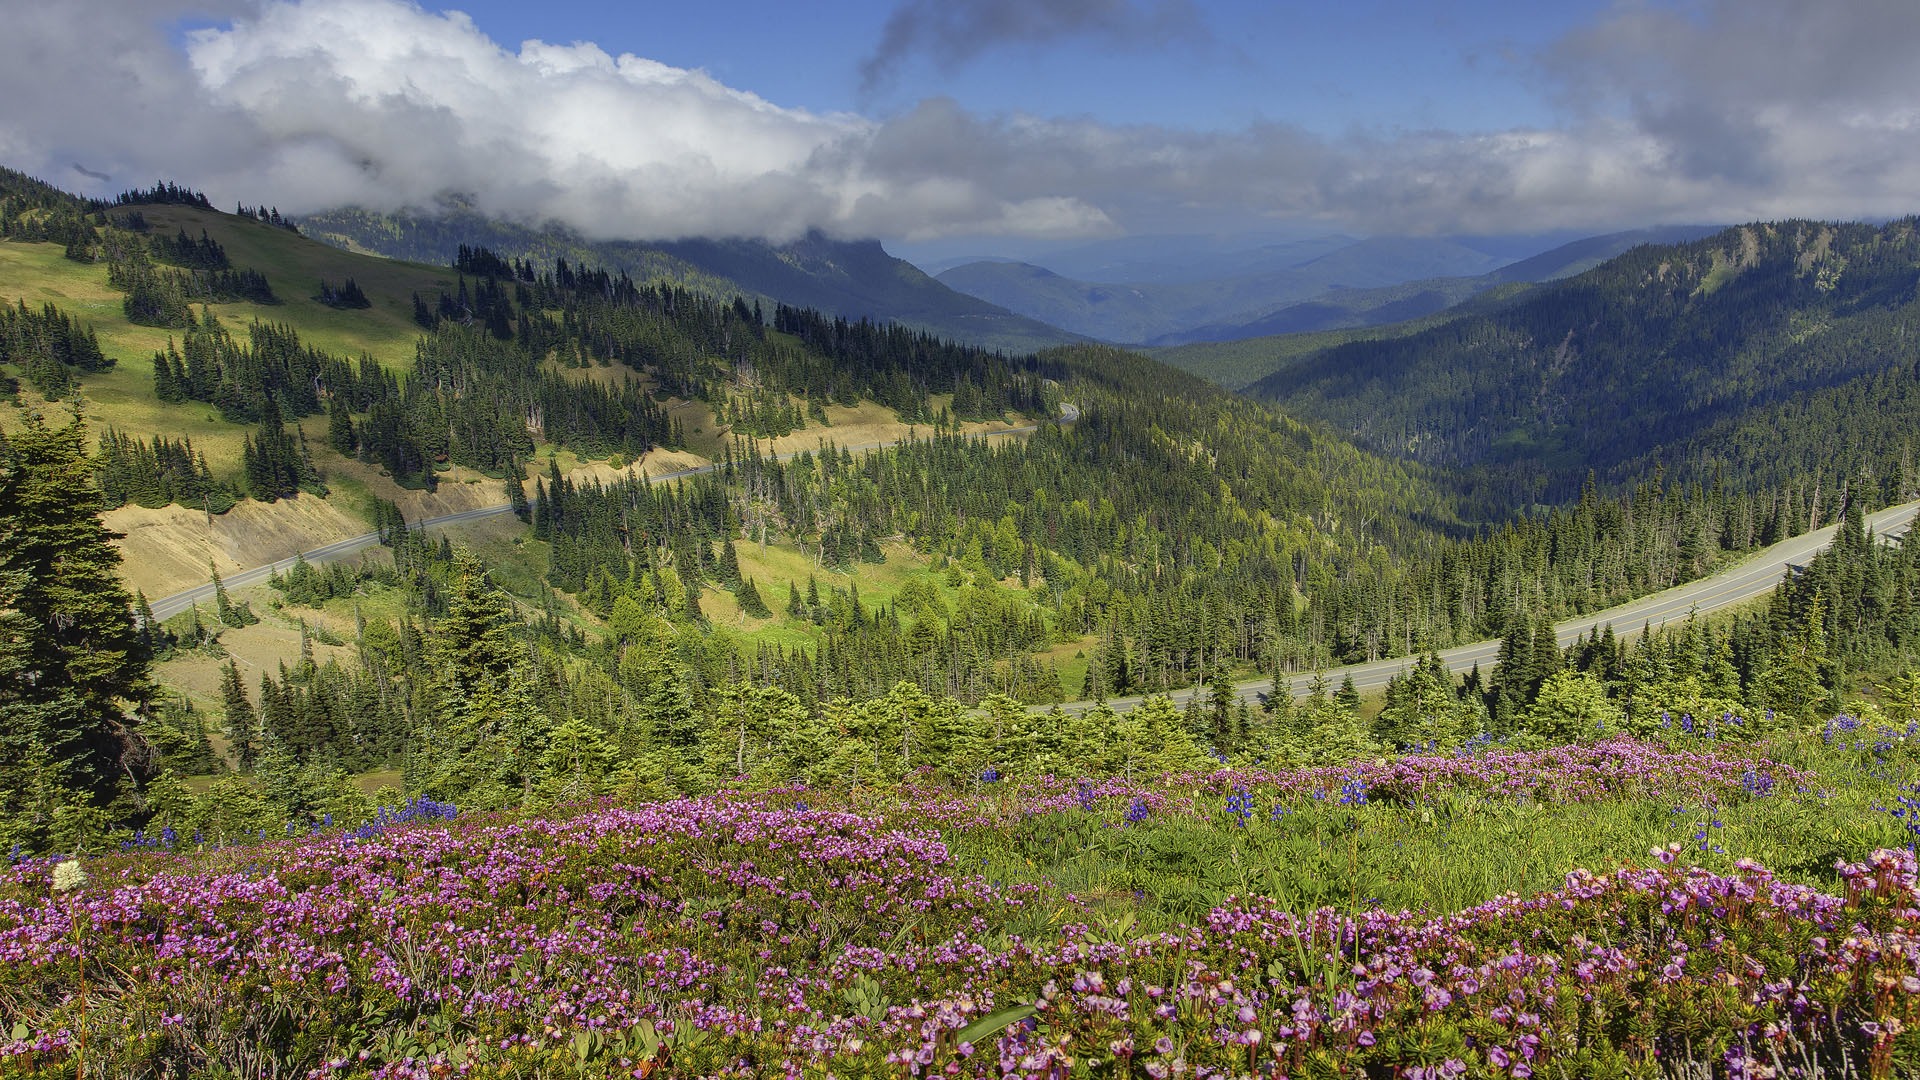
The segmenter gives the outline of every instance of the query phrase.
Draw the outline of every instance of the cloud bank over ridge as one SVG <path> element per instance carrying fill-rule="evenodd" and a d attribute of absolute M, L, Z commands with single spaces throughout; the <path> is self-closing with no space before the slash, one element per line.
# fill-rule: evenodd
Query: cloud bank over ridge
<path fill-rule="evenodd" d="M 211 0 L 167 13 L 209 19 L 210 28 L 170 35 L 147 0 L 69 0 L 16 13 L 0 46 L 0 94 L 19 104 L 0 117 L 0 161 L 66 185 L 100 192 L 174 178 L 216 196 L 305 212 L 348 203 L 389 210 L 461 191 L 488 214 L 538 221 L 556 218 L 593 235 L 644 238 L 739 235 L 786 239 L 815 228 L 837 235 L 924 239 L 945 235 L 1076 236 L 1177 229 L 1190 220 L 1315 221 L 1363 232 L 1510 232 L 1797 216 L 1892 216 L 1920 209 L 1920 90 L 1903 63 L 1920 44 L 1920 7 L 1903 0 L 1811 4 L 1801 0 L 1709 0 L 1677 7 L 1624 4 L 1535 57 L 1530 78 L 1563 119 L 1552 127 L 1485 132 L 1393 131 L 1326 137 L 1280 121 L 1220 133 L 1032 115 L 982 116 L 939 96 L 884 118 L 786 108 L 693 71 L 583 43 L 500 45 L 464 15 L 431 13 L 403 0 Z M 865 64 L 868 78 L 883 77 L 908 53 L 961 64 L 981 49 L 1042 43 L 1065 33 L 1122 43 L 1193 25 L 1188 4 L 1055 0 L 1016 18 L 1005 0 L 904 1 Z"/>

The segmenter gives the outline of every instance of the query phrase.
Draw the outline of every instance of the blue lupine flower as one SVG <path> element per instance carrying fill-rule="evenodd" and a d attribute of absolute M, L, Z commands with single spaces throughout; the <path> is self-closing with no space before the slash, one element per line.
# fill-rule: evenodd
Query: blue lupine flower
<path fill-rule="evenodd" d="M 1716 854 L 1725 854 L 1724 848 L 1712 839 L 1711 830 L 1726 828 L 1723 823 L 1718 817 L 1713 817 L 1707 822 L 1698 821 L 1694 823 L 1697 828 L 1694 838 L 1698 843 L 1699 850 L 1704 852 L 1709 851 Z"/>
<path fill-rule="evenodd" d="M 1883 811 L 1902 823 L 1903 828 L 1909 838 L 1907 846 L 1910 850 L 1920 854 L 1920 784 L 1914 784 L 1902 790 L 1902 794 L 1896 796 L 1894 807 L 1876 807 L 1875 809 Z"/>
<path fill-rule="evenodd" d="M 1236 788 L 1227 800 L 1226 807 L 1227 812 L 1235 817 L 1239 827 L 1245 828 L 1254 813 L 1251 796 L 1244 788 Z"/>
<path fill-rule="evenodd" d="M 1362 778 L 1349 776 L 1342 789 L 1342 794 L 1338 804 L 1357 807 L 1366 805 L 1368 800 L 1368 787 Z"/>

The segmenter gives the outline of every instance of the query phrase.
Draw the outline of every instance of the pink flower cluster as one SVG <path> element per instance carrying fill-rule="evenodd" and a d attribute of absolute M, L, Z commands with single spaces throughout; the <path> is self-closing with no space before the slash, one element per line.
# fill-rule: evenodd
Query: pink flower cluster
<path fill-rule="evenodd" d="M 530 820 L 477 819 L 196 854 L 132 854 L 99 861 L 84 888 L 56 894 L 46 863 L 17 866 L 0 885 L 0 1035 L 0 1067 L 61 1069 L 83 1026 L 131 1034 L 127 1076 L 225 1064 L 269 1046 L 281 1076 L 522 1076 L 565 1061 L 591 1075 L 1066 1077 L 1110 1064 L 1148 1076 L 1284 1076 L 1334 1066 L 1430 1077 L 1556 1075 L 1565 1062 L 1704 1060 L 1718 1075 L 1763 1076 L 1789 1062 L 1847 1059 L 1869 1072 L 1920 1059 L 1920 896 L 1911 852 L 1886 850 L 1839 869 L 1846 895 L 1825 895 L 1744 861 L 1725 874 L 1661 863 L 1568 875 L 1560 889 L 1534 897 L 1506 896 L 1459 914 L 1291 912 L 1257 896 L 1219 906 L 1197 925 L 1147 937 L 1090 928 L 1085 906 L 1048 886 L 997 887 L 956 867 L 932 821 L 1003 812 L 941 793 L 894 793 L 883 809 L 852 812 L 822 793 L 720 796 Z M 1258 783 L 1303 793 L 1361 771 L 1371 786 L 1600 798 L 1628 789 L 1672 798 L 1733 789 L 1752 764 L 1609 744 L 1493 760 L 1425 759 L 1346 770 L 1216 774 L 1201 785 Z M 1002 928 L 1039 910 L 1059 915 L 1059 930 L 1029 941 Z M 1190 777 L 1170 787 L 1128 786 L 1168 804 L 1192 797 Z M 1017 798 L 1040 806 L 1064 794 L 1042 784 Z"/>

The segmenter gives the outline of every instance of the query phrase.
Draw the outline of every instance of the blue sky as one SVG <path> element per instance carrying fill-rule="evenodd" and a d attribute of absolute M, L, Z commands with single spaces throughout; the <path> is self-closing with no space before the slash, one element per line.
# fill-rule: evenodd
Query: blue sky
<path fill-rule="evenodd" d="M 511 47 L 531 37 L 557 43 L 592 41 L 611 53 L 630 52 L 685 68 L 704 68 L 722 81 L 781 104 L 819 110 L 886 114 L 933 95 L 950 96 L 974 111 L 1090 116 L 1105 122 L 1228 130 L 1259 122 L 1287 121 L 1330 136 L 1354 129 L 1432 128 L 1486 130 L 1549 122 L 1551 115 L 1528 71 L 1529 57 L 1605 9 L 1602 4 L 1574 2 L 1356 0 L 1350 3 L 1203 3 L 1186 10 L 1194 36 L 1120 41 L 1094 34 L 990 45 L 965 60 L 945 60 L 928 48 L 904 58 L 878 88 L 863 86 L 862 65 L 880 47 L 886 22 L 899 5 L 881 0 L 808 5 L 771 2 L 729 3 L 721 16 L 700 5 L 599 3 L 568 0 L 538 4 L 486 0 L 428 6 L 466 12 L 496 40 Z"/>
<path fill-rule="evenodd" d="M 305 212 L 336 206 L 427 207 L 455 192 L 495 216 L 566 223 L 591 235 L 662 239 L 697 235 L 790 238 L 808 231 L 985 252 L 1164 233 L 1536 234 L 1788 218 L 1886 218 L 1920 211 L 1920 84 L 1909 74 L 1920 49 L 1920 4 L 1910 0 L 1496 0 L 1249 3 L 1220 0 L 873 0 L 815 5 L 398 0 L 69 0 L 18 6 L 0 43 L 0 161 L 78 190 L 109 193 L 165 175 L 215 197 Z"/>

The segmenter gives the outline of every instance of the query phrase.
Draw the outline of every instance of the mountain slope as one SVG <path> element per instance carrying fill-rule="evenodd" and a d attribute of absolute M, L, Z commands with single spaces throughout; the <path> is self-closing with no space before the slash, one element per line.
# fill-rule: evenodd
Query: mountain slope
<path fill-rule="evenodd" d="M 1669 245 L 1686 243 L 1705 238 L 1721 231 L 1719 226 L 1661 226 L 1582 238 L 1503 266 L 1485 276 L 1494 284 L 1547 282 L 1573 276 L 1603 263 L 1641 245 Z"/>
<path fill-rule="evenodd" d="M 1436 276 L 1365 288 L 1336 287 L 1305 301 L 1286 305 L 1253 321 L 1196 326 L 1149 342 L 1162 347 L 1378 326 L 1431 316 L 1502 286 L 1550 281 L 1580 273 L 1642 244 L 1690 242 L 1719 230 L 1710 227 L 1684 226 L 1643 229 L 1580 239 L 1476 276 Z M 1204 365 L 1190 369 L 1208 375 Z M 1420 265 L 1417 261 L 1407 264 L 1410 270 Z"/>
<path fill-rule="evenodd" d="M 1296 300 L 1324 292 L 1324 285 L 1293 270 L 1280 270 L 1230 281 L 1120 284 L 1089 282 L 1062 276 L 1041 266 L 1018 262 L 979 262 L 944 271 L 937 280 L 957 291 L 1103 341 L 1131 343 L 1152 340 L 1176 328 L 1220 318 L 1223 312 L 1238 313 L 1271 305 L 1277 300 Z"/>
<path fill-rule="evenodd" d="M 1490 471 L 1553 496 L 1569 494 L 1589 469 L 1624 479 L 1658 459 L 1710 460 L 1717 456 L 1705 440 L 1765 439 L 1776 453 L 1795 454 L 1824 438 L 1820 432 L 1760 429 L 1757 418 L 1794 401 L 1812 407 L 1849 387 L 1850 401 L 1879 403 L 1871 414 L 1849 419 L 1856 427 L 1897 431 L 1905 384 L 1919 375 L 1913 331 L 1920 326 L 1920 237 L 1910 218 L 1881 227 L 1798 222 L 1741 226 L 1689 244 L 1639 247 L 1581 275 L 1530 290 L 1504 306 L 1463 314 L 1401 338 L 1340 344 L 1296 361 L 1254 385 L 1253 393 L 1352 434 L 1368 446 L 1437 465 Z M 1898 454 L 1897 438 L 1880 453 Z"/>
<path fill-rule="evenodd" d="M 1290 268 L 1357 242 L 1353 237 L 1335 234 L 1305 237 L 1236 232 L 1229 234 L 1129 234 L 1046 251 L 1044 255 L 951 257 L 914 261 L 935 276 L 951 268 L 978 261 L 1037 261 L 1063 276 L 1089 281 L 1177 284 L 1206 281 Z"/>
<path fill-rule="evenodd" d="M 943 270 L 937 280 L 969 295 L 1091 337 L 1115 342 L 1169 344 L 1221 336 L 1249 336 L 1210 329 L 1254 323 L 1288 306 L 1339 291 L 1395 286 L 1418 279 L 1479 274 L 1497 267 L 1503 260 L 1447 240 L 1394 238 L 1328 238 L 1213 256 L 1192 266 L 1156 273 L 1133 258 L 1110 267 L 1138 277 L 1080 280 L 1028 262 L 982 261 Z"/>
<path fill-rule="evenodd" d="M 884 251 L 876 241 L 843 242 L 812 234 L 782 246 L 749 239 L 689 240 L 672 242 L 594 241 L 556 225 L 539 228 L 484 218 L 454 202 L 437 213 L 378 214 L 346 207 L 300 219 L 302 230 L 328 243 L 389 257 L 452 264 L 461 245 L 486 247 L 502 257 L 549 265 L 554 260 L 624 270 L 638 281 L 669 280 L 724 299 L 736 294 L 816 309 L 846 318 L 896 322 L 956 341 L 1022 352 L 1076 340 L 1077 336 L 956 292 Z"/>

